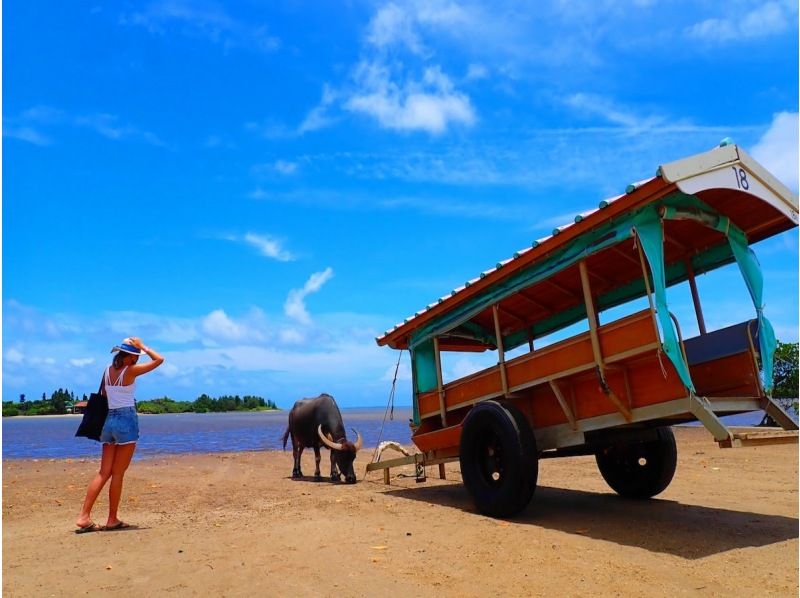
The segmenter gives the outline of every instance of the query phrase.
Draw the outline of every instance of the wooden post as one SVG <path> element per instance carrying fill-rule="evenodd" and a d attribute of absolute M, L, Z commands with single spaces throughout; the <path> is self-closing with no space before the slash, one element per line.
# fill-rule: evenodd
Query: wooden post
<path fill-rule="evenodd" d="M 629 408 L 623 404 L 606 382 L 605 377 L 605 366 L 602 355 L 599 341 L 597 316 L 592 295 L 586 263 L 584 259 L 578 263 L 590 331 L 590 337 L 595 361 L 597 365 L 600 381 L 604 392 L 629 423 L 632 419 L 632 415 Z"/>
<path fill-rule="evenodd" d="M 590 337 L 595 361 L 602 371 L 604 367 L 597 330 L 598 324 L 593 298 L 591 294 L 591 290 L 586 263 L 583 260 L 579 262 L 579 269 L 590 332 Z"/>
<path fill-rule="evenodd" d="M 439 400 L 441 421 L 443 427 L 447 427 L 446 411 L 445 398 L 443 386 L 442 371 L 438 337 L 434 337 L 433 341 L 434 345 L 435 360 L 437 380 L 437 387 Z"/>
<path fill-rule="evenodd" d="M 528 329 L 528 341 L 529 351 L 533 353 L 534 349 L 533 333 L 532 329 Z"/>
<path fill-rule="evenodd" d="M 508 386 L 506 374 L 503 343 L 499 320 L 499 312 L 497 304 L 492 305 L 494 323 L 497 349 L 498 351 L 498 363 L 500 371 L 502 388 L 504 396 L 508 396 Z"/>
<path fill-rule="evenodd" d="M 383 473 L 384 483 L 387 485 L 391 484 L 390 483 L 390 470 L 387 466 L 387 468 L 385 468 Z"/>
<path fill-rule="evenodd" d="M 572 429 L 577 431 L 577 424 L 575 418 L 566 401 L 558 385 L 554 380 L 550 380 L 549 384 L 558 402 L 567 418 Z"/>
<path fill-rule="evenodd" d="M 703 314 L 696 283 L 695 277 L 691 263 L 691 259 L 687 258 L 685 262 L 691 292 L 697 319 L 699 331 L 701 335 L 705 335 L 707 333 Z"/>
<path fill-rule="evenodd" d="M 439 467 L 439 475 L 440 479 L 446 479 L 445 465 L 444 463 L 440 463 L 438 467 Z"/>

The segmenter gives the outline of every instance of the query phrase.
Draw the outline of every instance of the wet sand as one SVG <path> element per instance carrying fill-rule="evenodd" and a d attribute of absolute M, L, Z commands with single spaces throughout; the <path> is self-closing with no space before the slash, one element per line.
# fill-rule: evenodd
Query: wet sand
<path fill-rule="evenodd" d="M 74 535 L 74 519 L 98 462 L 90 460 L 3 461 L 3 594 L 9 596 L 143 595 L 208 596 L 287 595 L 362 596 L 393 595 L 437 596 L 600 595 L 633 596 L 696 595 L 745 595 L 798 596 L 798 447 L 794 445 L 720 450 L 705 429 L 676 428 L 679 456 L 677 475 L 668 489 L 654 500 L 639 502 L 619 498 L 604 484 L 592 457 L 545 460 L 540 463 L 539 486 L 528 510 L 511 521 L 494 520 L 478 514 L 460 480 L 458 463 L 447 464 L 447 480 L 439 480 L 437 467 L 429 468 L 427 483 L 415 483 L 411 466 L 392 470 L 391 485 L 386 486 L 379 471 L 354 486 L 291 480 L 292 452 L 255 452 L 167 457 L 134 462 L 127 475 L 120 516 L 134 526 L 130 530 Z M 364 449 L 355 463 L 360 480 L 373 451 Z M 107 502 L 104 492 L 92 513 L 103 524 Z M 305 452 L 303 472 L 313 473 L 313 452 Z"/>

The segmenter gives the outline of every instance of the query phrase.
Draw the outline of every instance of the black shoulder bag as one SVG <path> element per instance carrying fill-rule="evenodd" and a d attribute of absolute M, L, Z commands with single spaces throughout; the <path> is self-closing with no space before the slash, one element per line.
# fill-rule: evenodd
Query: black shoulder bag
<path fill-rule="evenodd" d="M 86 437 L 100 442 L 100 437 L 108 412 L 108 402 L 105 392 L 105 372 L 97 393 L 91 393 L 88 403 L 81 422 L 75 435 L 77 437 Z"/>

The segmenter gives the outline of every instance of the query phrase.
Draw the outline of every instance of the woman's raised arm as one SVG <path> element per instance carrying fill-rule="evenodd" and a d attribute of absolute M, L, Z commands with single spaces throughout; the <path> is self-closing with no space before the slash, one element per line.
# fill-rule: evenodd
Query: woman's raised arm
<path fill-rule="evenodd" d="M 132 337 L 130 340 L 132 345 L 145 352 L 151 359 L 151 361 L 143 364 L 139 363 L 133 365 L 129 367 L 127 372 L 133 375 L 133 378 L 151 371 L 158 367 L 164 362 L 164 358 L 159 354 L 147 346 L 137 337 Z"/>

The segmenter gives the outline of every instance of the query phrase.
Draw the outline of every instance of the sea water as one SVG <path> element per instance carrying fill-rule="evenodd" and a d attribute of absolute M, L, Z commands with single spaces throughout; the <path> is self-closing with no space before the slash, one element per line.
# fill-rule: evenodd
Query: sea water
<path fill-rule="evenodd" d="M 263 411 L 261 412 L 196 413 L 139 415 L 140 439 L 134 459 L 140 459 L 169 454 L 281 450 L 283 434 L 287 425 L 288 411 Z M 20 416 L 2 418 L 2 451 L 4 459 L 27 459 L 96 457 L 100 452 L 100 443 L 91 440 L 74 436 L 81 419 L 80 415 L 67 416 Z M 361 432 L 365 447 L 375 447 L 379 442 L 392 440 L 405 445 L 411 444 L 411 433 L 408 424 L 412 409 L 406 407 L 395 409 L 391 420 L 385 408 L 342 409 L 342 413 L 349 440 L 355 440 L 354 428 Z M 738 426 L 758 425 L 764 413 L 759 411 L 721 418 L 727 425 Z M 287 440 L 287 448 L 291 450 L 291 440 Z"/>
<path fill-rule="evenodd" d="M 140 438 L 134 459 L 147 458 L 167 454 L 281 450 L 283 435 L 287 427 L 288 411 L 263 411 L 259 412 L 198 413 L 139 415 Z M 29 459 L 98 457 L 101 447 L 99 442 L 74 436 L 81 419 L 80 415 L 67 416 L 20 416 L 2 418 L 2 451 L 4 459 Z M 359 409 L 342 409 L 342 415 L 350 441 L 355 441 L 354 427 L 362 435 L 364 446 L 375 447 L 379 442 L 390 440 L 406 445 L 411 444 L 409 424 L 411 408 L 395 408 L 392 420 L 384 407 Z M 290 438 L 286 449 L 291 450 Z"/>

